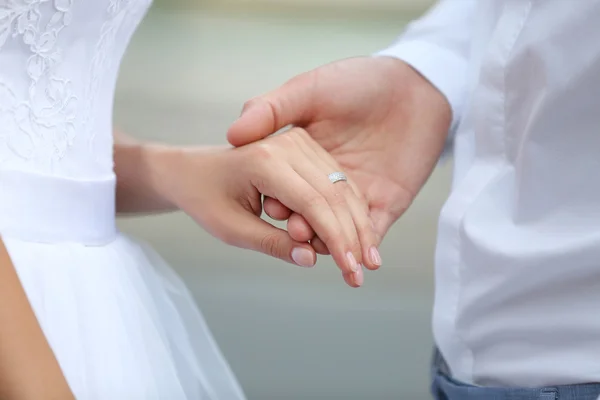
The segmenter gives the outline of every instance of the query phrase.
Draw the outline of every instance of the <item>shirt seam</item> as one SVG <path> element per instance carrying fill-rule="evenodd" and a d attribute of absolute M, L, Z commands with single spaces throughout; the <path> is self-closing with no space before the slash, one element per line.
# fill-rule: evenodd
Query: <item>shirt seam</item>
<path fill-rule="evenodd" d="M 463 236 L 460 228 L 463 224 L 466 213 L 466 209 L 477 201 L 481 194 L 488 185 L 503 177 L 501 173 L 485 185 L 466 207 L 458 221 L 458 250 L 458 290 L 454 315 L 454 320 L 455 334 L 458 341 L 462 344 L 468 355 L 468 368 L 470 381 L 475 383 L 474 376 L 474 369 L 475 359 L 473 351 L 464 338 L 457 325 L 458 310 L 462 301 L 462 282 L 463 274 L 461 250 L 463 240 Z M 530 0 L 522 13 L 521 20 L 517 26 L 510 40 L 510 49 L 507 53 L 504 60 L 504 68 L 512 56 L 516 42 L 521 33 L 530 14 L 532 4 L 534 0 Z M 502 92 L 500 93 L 502 104 L 502 112 L 500 126 L 501 132 L 504 136 L 502 143 L 502 158 L 505 164 L 508 160 L 507 156 L 506 129 L 506 106 L 505 95 L 506 89 L 505 85 L 506 81 L 506 69 L 502 73 Z M 503 164 L 497 168 L 497 172 L 501 172 L 507 166 Z"/>

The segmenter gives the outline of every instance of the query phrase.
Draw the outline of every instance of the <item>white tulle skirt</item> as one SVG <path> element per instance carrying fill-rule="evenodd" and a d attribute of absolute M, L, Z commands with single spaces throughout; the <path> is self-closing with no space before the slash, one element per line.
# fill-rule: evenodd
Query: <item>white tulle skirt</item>
<path fill-rule="evenodd" d="M 5 244 L 40 323 L 77 399 L 82 400 L 192 399 L 229 400 L 244 399 L 243 394 L 185 286 L 179 278 L 153 250 L 120 234 L 113 242 L 100 246 L 87 246 L 79 244 L 51 244 L 35 243 L 4 237 Z"/>
<path fill-rule="evenodd" d="M 82 400 L 243 400 L 244 395 L 185 285 L 169 266 L 150 248 L 118 232 L 115 225 L 115 180 L 113 174 L 104 179 L 82 181 L 15 171 L 0 171 L 0 233 L 37 317 L 76 398 Z"/>

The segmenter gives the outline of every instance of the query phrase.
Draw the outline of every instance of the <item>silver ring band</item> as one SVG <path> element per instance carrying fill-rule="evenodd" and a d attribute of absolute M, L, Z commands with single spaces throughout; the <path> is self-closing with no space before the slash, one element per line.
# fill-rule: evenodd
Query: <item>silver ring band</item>
<path fill-rule="evenodd" d="M 346 175 L 342 172 L 333 172 L 328 175 L 328 178 L 332 184 L 334 184 L 341 181 L 347 181 L 347 179 Z"/>

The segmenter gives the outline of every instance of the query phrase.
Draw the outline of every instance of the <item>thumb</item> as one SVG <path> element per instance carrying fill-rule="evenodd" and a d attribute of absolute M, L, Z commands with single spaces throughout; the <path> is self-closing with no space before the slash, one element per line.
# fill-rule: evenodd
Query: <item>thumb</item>
<path fill-rule="evenodd" d="M 235 210 L 219 214 L 226 216 L 220 223 L 222 234 L 218 235 L 221 240 L 230 245 L 246 249 L 257 251 L 284 261 L 304 267 L 313 267 L 316 262 L 316 254 L 310 244 L 294 241 L 286 231 L 278 228 L 270 224 L 243 207 L 234 203 Z"/>
<path fill-rule="evenodd" d="M 370 215 L 371 220 L 373 224 L 375 233 L 377 237 L 377 245 L 381 244 L 385 235 L 386 235 L 390 228 L 396 220 L 390 213 L 380 210 L 371 210 Z"/>
<path fill-rule="evenodd" d="M 248 101 L 244 106 L 241 116 L 232 124 L 227 133 L 227 138 L 230 144 L 237 147 L 251 143 L 266 137 L 289 125 L 300 125 L 310 119 L 314 104 L 313 100 L 314 94 L 313 74 L 309 72 L 292 79 L 278 89 Z"/>

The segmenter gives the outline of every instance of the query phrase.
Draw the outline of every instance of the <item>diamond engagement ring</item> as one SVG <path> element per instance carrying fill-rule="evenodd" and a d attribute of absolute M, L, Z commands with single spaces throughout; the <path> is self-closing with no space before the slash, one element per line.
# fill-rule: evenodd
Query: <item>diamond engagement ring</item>
<path fill-rule="evenodd" d="M 328 178 L 332 184 L 334 184 L 341 181 L 347 181 L 347 179 L 346 175 L 342 172 L 333 172 L 328 175 Z"/>

